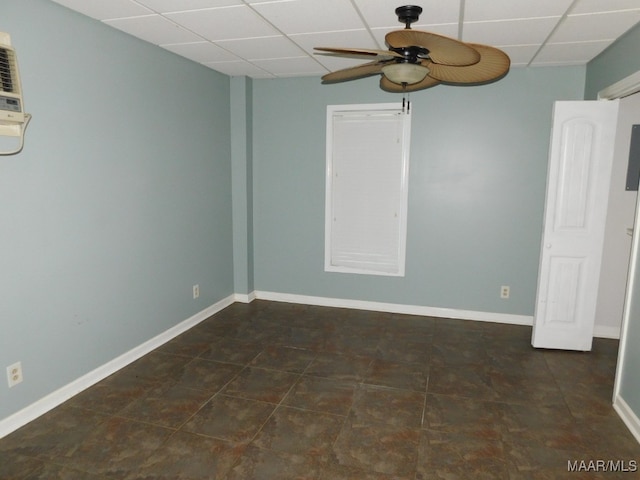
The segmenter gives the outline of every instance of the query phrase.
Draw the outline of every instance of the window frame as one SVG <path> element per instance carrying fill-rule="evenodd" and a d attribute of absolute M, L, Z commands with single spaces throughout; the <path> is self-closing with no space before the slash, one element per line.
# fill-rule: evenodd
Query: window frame
<path fill-rule="evenodd" d="M 326 139 L 325 211 L 325 263 L 324 268 L 325 272 L 403 277 L 405 273 L 407 230 L 409 168 L 410 158 L 411 114 L 396 103 L 373 104 L 327 105 Z M 397 227 L 392 232 L 397 240 L 397 251 L 393 248 L 394 258 L 396 258 L 395 268 L 390 271 L 383 266 L 389 264 L 366 262 L 349 261 L 347 266 L 344 262 L 334 262 L 333 228 L 335 207 L 334 180 L 335 161 L 334 156 L 334 120 L 338 117 L 350 116 L 356 117 L 379 115 L 396 115 L 400 132 L 398 141 L 402 144 L 398 160 L 400 182 L 393 195 L 399 194 L 396 205 L 397 209 L 396 213 L 398 218 Z"/>

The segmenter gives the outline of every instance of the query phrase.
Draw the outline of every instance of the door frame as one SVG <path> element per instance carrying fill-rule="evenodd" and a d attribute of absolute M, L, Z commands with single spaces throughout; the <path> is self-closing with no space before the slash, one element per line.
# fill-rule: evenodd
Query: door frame
<path fill-rule="evenodd" d="M 597 100 L 614 100 L 629 96 L 640 91 L 640 70 L 607 87 L 599 91 L 597 95 Z"/>
<path fill-rule="evenodd" d="M 623 369 L 626 350 L 628 347 L 627 336 L 630 318 L 629 306 L 633 297 L 633 287 L 637 264 L 640 257 L 640 236 L 635 231 L 640 223 L 640 195 L 638 195 L 634 225 L 634 231 L 630 256 L 627 280 L 627 289 L 624 302 L 617 361 L 612 399 L 614 408 L 634 435 L 638 437 L 640 426 L 633 424 L 633 419 L 628 416 L 627 412 L 621 411 L 617 403 L 620 392 L 621 373 Z M 598 92 L 597 100 L 611 100 L 623 98 L 640 92 L 640 70 L 630 75 Z"/>

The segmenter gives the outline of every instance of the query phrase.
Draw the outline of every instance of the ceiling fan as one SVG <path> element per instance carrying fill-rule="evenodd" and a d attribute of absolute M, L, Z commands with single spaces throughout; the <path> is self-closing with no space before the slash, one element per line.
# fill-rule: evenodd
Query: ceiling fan
<path fill-rule="evenodd" d="M 411 29 L 411 24 L 417 21 L 422 11 L 421 7 L 412 5 L 398 7 L 395 11 L 399 21 L 405 24 L 405 29 L 389 32 L 384 39 L 390 50 L 375 50 L 355 48 L 340 48 L 318 47 L 314 49 L 329 55 L 361 58 L 374 57 L 375 61 L 328 73 L 322 77 L 322 84 L 330 84 L 354 80 L 371 76 L 381 74 L 380 87 L 387 92 L 409 92 L 429 88 L 441 83 L 451 85 L 479 85 L 499 80 L 507 74 L 510 66 L 510 59 L 503 51 L 491 46 L 464 42 L 448 37 L 432 33 Z"/>

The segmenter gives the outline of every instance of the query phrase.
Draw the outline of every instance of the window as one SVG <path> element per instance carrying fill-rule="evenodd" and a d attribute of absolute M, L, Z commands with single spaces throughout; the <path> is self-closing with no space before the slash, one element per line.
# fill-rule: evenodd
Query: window
<path fill-rule="evenodd" d="M 327 106 L 327 154 L 326 177 L 325 244 L 325 271 L 396 276 L 404 276 L 405 260 L 410 128 L 410 115 L 396 104 L 372 104 L 366 105 Z"/>

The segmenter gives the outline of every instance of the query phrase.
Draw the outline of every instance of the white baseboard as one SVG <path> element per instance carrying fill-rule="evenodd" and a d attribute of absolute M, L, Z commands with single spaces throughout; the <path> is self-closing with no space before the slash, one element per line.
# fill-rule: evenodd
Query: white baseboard
<path fill-rule="evenodd" d="M 531 326 L 533 322 L 533 316 L 474 311 L 435 307 L 408 305 L 322 297 L 262 291 L 254 291 L 253 298 L 258 299 L 291 303 L 343 308 L 347 308 L 434 317 L 481 321 Z M 620 339 L 620 327 L 595 325 L 593 336 L 599 338 Z"/>
<path fill-rule="evenodd" d="M 604 326 L 595 325 L 594 328 L 593 336 L 599 338 L 616 339 L 620 339 L 620 327 Z"/>
<path fill-rule="evenodd" d="M 346 308 L 403 314 L 481 321 L 532 326 L 533 321 L 532 316 L 485 312 L 433 307 L 386 303 L 366 301 L 321 297 L 261 291 L 255 291 L 255 298 L 265 300 L 330 307 Z"/>
<path fill-rule="evenodd" d="M 254 300 L 256 299 L 255 291 L 253 292 L 248 293 L 250 294 L 237 294 L 239 293 L 234 294 L 234 299 L 236 302 L 245 303 L 250 303 Z"/>
<path fill-rule="evenodd" d="M 616 411 L 627 427 L 634 436 L 640 444 L 640 419 L 638 417 L 624 400 L 623 398 L 617 395 L 614 400 L 613 406 Z"/>
<path fill-rule="evenodd" d="M 134 348 L 66 385 L 40 399 L 28 406 L 4 419 L 0 420 L 0 438 L 5 436 L 44 414 L 72 397 L 126 366 L 201 322 L 235 302 L 235 295 L 230 295 L 198 313 Z"/>

